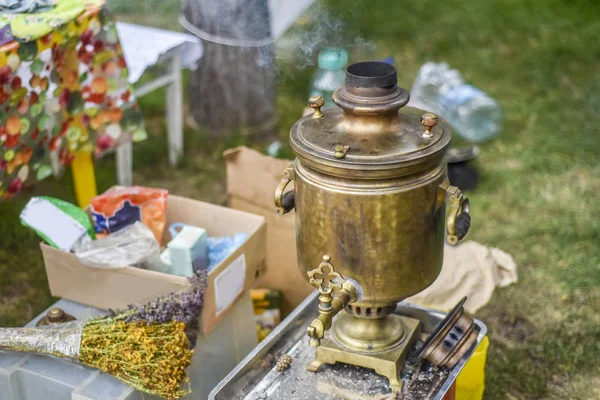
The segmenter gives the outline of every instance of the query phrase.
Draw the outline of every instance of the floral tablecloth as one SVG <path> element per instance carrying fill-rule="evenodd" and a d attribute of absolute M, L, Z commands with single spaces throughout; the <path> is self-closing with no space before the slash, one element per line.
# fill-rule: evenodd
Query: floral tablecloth
<path fill-rule="evenodd" d="M 103 0 L 59 0 L 55 10 L 28 14 L 0 14 L 0 25 L 10 22 L 15 40 L 0 47 L 0 201 L 16 195 L 25 187 L 59 172 L 73 161 L 75 151 L 89 151 L 99 156 L 130 140 L 139 141 L 146 138 L 142 116 L 127 80 L 128 72 L 118 37 L 114 19 Z"/>

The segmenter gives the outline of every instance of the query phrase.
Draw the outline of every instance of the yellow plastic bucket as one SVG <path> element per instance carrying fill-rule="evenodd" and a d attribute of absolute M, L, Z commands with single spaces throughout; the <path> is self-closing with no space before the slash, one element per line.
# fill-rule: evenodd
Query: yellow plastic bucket
<path fill-rule="evenodd" d="M 456 383 L 456 400 L 479 400 L 483 399 L 485 374 L 484 373 L 488 347 L 489 347 L 489 340 L 487 336 L 485 336 L 472 355 L 457 378 Z"/>

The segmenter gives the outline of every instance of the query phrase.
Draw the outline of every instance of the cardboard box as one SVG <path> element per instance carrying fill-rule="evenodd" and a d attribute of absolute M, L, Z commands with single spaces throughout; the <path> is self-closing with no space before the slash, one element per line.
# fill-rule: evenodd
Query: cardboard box
<path fill-rule="evenodd" d="M 205 335 L 212 331 L 228 310 L 242 294 L 252 287 L 258 277 L 265 269 L 266 230 L 265 219 L 260 216 L 170 194 L 167 203 L 166 227 L 175 222 L 181 222 L 205 228 L 210 236 L 229 236 L 239 232 L 247 233 L 248 237 L 242 246 L 237 249 L 209 273 L 204 305 L 201 320 L 202 328 Z M 81 263 L 74 254 L 59 250 L 42 243 L 41 246 L 50 288 L 52 295 L 64 298 L 101 309 L 115 309 L 146 301 L 154 297 L 179 290 L 188 285 L 187 278 L 127 266 L 115 269 L 104 269 L 89 267 Z M 165 228 L 163 244 L 168 242 L 168 233 Z"/>
<path fill-rule="evenodd" d="M 274 203 L 274 191 L 282 176 L 284 170 L 292 161 L 278 159 L 264 155 L 254 150 L 244 147 L 238 147 L 226 151 L 224 155 L 227 167 L 227 189 L 230 207 L 252 213 L 264 216 L 267 224 L 267 255 L 266 262 L 268 272 L 258 280 L 256 287 L 274 289 L 281 292 L 281 305 L 283 317 L 287 315 L 314 290 L 298 269 L 296 247 L 295 219 L 294 210 L 283 216 L 276 215 Z"/>

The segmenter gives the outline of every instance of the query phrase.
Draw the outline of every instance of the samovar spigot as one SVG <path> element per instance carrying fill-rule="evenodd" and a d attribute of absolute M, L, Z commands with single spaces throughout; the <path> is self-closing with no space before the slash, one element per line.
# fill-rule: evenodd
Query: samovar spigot
<path fill-rule="evenodd" d="M 311 347 L 319 347 L 326 331 L 330 329 L 334 317 L 349 304 L 358 300 L 357 291 L 354 284 L 335 271 L 333 266 L 330 262 L 331 258 L 329 255 L 324 255 L 322 263 L 316 268 L 307 272 L 309 279 L 309 283 L 318 289 L 320 293 L 318 306 L 319 316 L 313 320 L 307 329 L 307 333 L 310 338 L 309 343 Z"/>

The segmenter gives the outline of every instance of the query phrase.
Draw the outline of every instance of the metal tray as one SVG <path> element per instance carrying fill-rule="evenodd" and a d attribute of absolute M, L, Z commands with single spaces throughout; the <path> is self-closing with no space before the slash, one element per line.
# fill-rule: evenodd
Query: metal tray
<path fill-rule="evenodd" d="M 239 400 L 280 398 L 301 399 L 322 399 L 331 397 L 316 389 L 317 385 L 307 381 L 314 378 L 303 378 L 299 375 L 318 376 L 322 372 L 314 373 L 304 371 L 305 359 L 311 358 L 312 354 L 298 354 L 307 352 L 306 327 L 315 316 L 318 302 L 318 291 L 309 296 L 266 338 L 212 390 L 209 396 L 209 400 Z M 424 335 L 431 333 L 444 317 L 445 313 L 435 310 L 403 302 L 397 305 L 396 314 L 408 316 L 421 320 Z M 475 320 L 479 332 L 476 343 L 455 366 L 451 369 L 431 400 L 441 400 L 451 387 L 464 366 L 486 334 L 488 329 L 481 321 Z M 287 354 L 293 355 L 295 371 L 287 371 L 283 374 L 270 367 L 265 367 L 263 360 L 270 354 L 276 355 Z M 372 380 L 367 384 L 373 386 L 386 384 L 387 380 L 371 371 L 357 367 L 336 365 L 337 369 L 346 368 L 344 373 L 349 373 L 349 379 L 356 380 L 358 375 L 372 375 Z M 358 395 L 356 396 L 340 396 L 340 398 L 363 398 L 368 396 Z M 272 396 L 271 393 L 284 390 L 286 394 Z"/>

